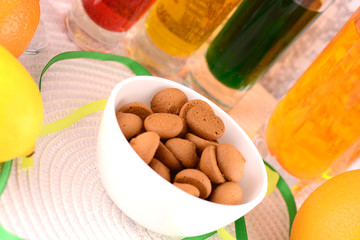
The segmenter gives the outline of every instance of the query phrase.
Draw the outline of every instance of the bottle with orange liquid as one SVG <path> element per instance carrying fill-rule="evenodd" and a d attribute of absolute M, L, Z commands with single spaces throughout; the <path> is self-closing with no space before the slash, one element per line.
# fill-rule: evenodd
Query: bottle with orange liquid
<path fill-rule="evenodd" d="M 130 55 L 148 69 L 154 74 L 164 76 L 175 74 L 183 67 L 188 57 L 194 53 L 210 36 L 240 2 L 240 0 L 200 0 L 196 1 L 188 0 L 158 0 L 148 14 L 143 27 L 132 40 L 129 49 Z"/>
<path fill-rule="evenodd" d="M 275 156 L 280 165 L 289 173 L 305 183 L 324 180 L 346 170 L 354 161 L 360 157 L 360 7 L 354 13 L 338 33 L 330 42 L 278 104 L 271 115 L 266 128 L 266 140 L 270 154 Z"/>

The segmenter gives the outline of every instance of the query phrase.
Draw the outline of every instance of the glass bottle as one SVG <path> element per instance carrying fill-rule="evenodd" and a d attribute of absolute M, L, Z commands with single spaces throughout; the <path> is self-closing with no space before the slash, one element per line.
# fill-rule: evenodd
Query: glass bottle
<path fill-rule="evenodd" d="M 122 54 L 126 54 L 126 35 L 128 31 L 147 11 L 156 0 L 75 0 L 71 10 L 70 10 L 65 19 L 65 24 L 71 39 L 79 46 L 85 50 L 104 52 Z"/>
<path fill-rule="evenodd" d="M 136 35 L 131 41 L 129 49 L 130 55 L 132 57 L 154 74 L 166 77 L 177 74 L 180 69 L 183 68 L 189 56 L 193 54 L 210 36 L 218 26 L 222 23 L 235 7 L 239 4 L 240 0 L 200 0 L 196 1 L 188 0 L 158 0 L 154 6 L 147 15 L 145 23 Z"/>
<path fill-rule="evenodd" d="M 358 8 L 336 35 L 318 56 L 278 104 L 272 113 L 266 128 L 266 140 L 270 154 L 275 157 L 281 166 L 289 173 L 301 181 L 297 186 L 303 186 L 309 183 L 322 181 L 344 171 L 356 160 L 360 157 L 360 32 L 360 8 Z"/>
<path fill-rule="evenodd" d="M 188 80 L 193 88 L 206 96 L 227 110 L 231 109 L 234 105 L 243 95 L 271 66 L 278 58 L 291 44 L 314 20 L 322 12 L 334 1 L 331 0 L 243 0 L 232 16 L 220 32 L 210 44 L 206 52 L 205 57 L 201 56 L 194 57 L 190 61 L 191 68 Z"/>

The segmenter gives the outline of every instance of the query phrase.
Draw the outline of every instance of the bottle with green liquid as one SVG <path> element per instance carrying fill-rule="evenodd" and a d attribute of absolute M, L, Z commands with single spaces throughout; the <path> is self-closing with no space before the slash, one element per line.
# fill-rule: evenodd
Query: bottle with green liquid
<path fill-rule="evenodd" d="M 202 59 L 194 58 L 191 63 L 192 68 L 189 75 L 189 80 L 193 88 L 202 93 L 226 109 L 231 109 L 239 99 L 271 66 L 287 48 L 313 21 L 322 12 L 334 1 L 332 0 L 243 0 L 240 5 L 208 48 L 205 55 Z"/>

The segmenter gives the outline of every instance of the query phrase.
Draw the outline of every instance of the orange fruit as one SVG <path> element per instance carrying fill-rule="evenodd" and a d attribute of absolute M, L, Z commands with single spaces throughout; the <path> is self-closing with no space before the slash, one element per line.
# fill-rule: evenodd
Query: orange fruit
<path fill-rule="evenodd" d="M 0 44 L 6 48 L 17 58 L 23 53 L 30 43 L 35 33 L 39 23 L 40 19 L 40 9 L 39 0 L 0 0 Z"/>
<path fill-rule="evenodd" d="M 314 240 L 331 240 L 333 239 L 360 240 L 360 170 L 353 170 L 338 175 L 325 182 L 312 192 L 299 209 L 292 226 L 290 240 L 305 240 L 309 239 Z"/>

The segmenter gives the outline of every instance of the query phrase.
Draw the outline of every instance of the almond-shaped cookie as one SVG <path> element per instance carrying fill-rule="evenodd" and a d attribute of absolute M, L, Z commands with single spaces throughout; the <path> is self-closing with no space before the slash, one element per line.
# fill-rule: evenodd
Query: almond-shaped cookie
<path fill-rule="evenodd" d="M 169 149 L 160 141 L 158 148 L 156 151 L 155 155 L 155 159 L 156 157 L 158 159 L 167 166 L 170 170 L 174 171 L 178 171 L 182 169 L 183 167 L 179 161 Z"/>
<path fill-rule="evenodd" d="M 116 115 L 117 121 L 121 130 L 123 133 L 126 139 L 128 140 L 134 136 L 140 133 L 142 128 L 143 128 L 143 123 L 142 119 L 138 116 L 134 114 L 130 113 L 117 112 Z"/>
<path fill-rule="evenodd" d="M 150 162 L 153 158 L 160 142 L 160 138 L 158 134 L 154 132 L 146 132 L 141 134 L 136 137 L 131 139 L 130 144 L 137 154 L 143 159 L 146 164 L 149 164 Z"/>
<path fill-rule="evenodd" d="M 162 162 L 155 158 L 154 158 L 150 161 L 149 165 L 153 170 L 166 180 L 170 182 L 171 178 L 170 171 L 170 169 L 165 166 Z"/>
<path fill-rule="evenodd" d="M 199 170 L 195 169 L 185 169 L 176 174 L 176 175 L 174 179 L 174 182 L 191 184 L 192 185 L 199 189 L 200 193 L 200 198 L 206 199 L 210 194 L 212 189 L 211 180 L 203 173 Z"/>
<path fill-rule="evenodd" d="M 201 154 L 206 147 L 210 145 L 215 146 L 219 145 L 218 144 L 218 142 L 214 141 L 207 140 L 199 137 L 194 134 L 190 133 L 187 133 L 184 138 L 194 143 L 196 147 L 197 151 L 197 152 Z"/>
<path fill-rule="evenodd" d="M 193 168 L 197 165 L 198 161 L 198 158 L 196 153 L 196 149 L 195 145 L 191 142 L 185 139 L 179 138 L 173 138 L 166 141 L 165 145 L 174 155 L 181 163 L 185 168 Z"/>
<path fill-rule="evenodd" d="M 197 106 L 207 109 L 211 111 L 213 111 L 210 105 L 206 102 L 202 100 L 198 99 L 194 99 L 185 103 L 180 110 L 179 115 L 182 118 L 186 118 L 187 113 L 192 107 Z"/>
<path fill-rule="evenodd" d="M 245 159 L 244 157 L 238 149 L 234 146 L 230 144 L 225 143 L 223 144 L 219 144 L 216 149 L 217 161 L 220 169 L 225 178 L 229 181 L 237 182 L 242 178 L 244 173 Z"/>
<path fill-rule="evenodd" d="M 193 106 L 195 107 L 190 108 L 186 115 L 186 121 L 188 126 L 191 130 L 195 134 L 200 137 L 209 140 L 216 140 L 222 136 L 225 130 L 225 126 L 221 118 L 217 116 L 214 112 L 202 107 L 198 106 Z"/>
<path fill-rule="evenodd" d="M 211 111 L 213 111 L 210 105 L 206 102 L 202 100 L 198 99 L 194 99 L 185 103 L 180 110 L 179 115 L 179 116 L 183 121 L 183 128 L 180 134 L 179 133 L 179 137 L 184 137 L 185 135 L 188 131 L 188 127 L 186 121 L 186 116 L 189 109 L 195 106 L 198 106 L 206 108 L 210 110 Z"/>
<path fill-rule="evenodd" d="M 133 102 L 127 103 L 118 110 L 120 112 L 128 113 L 132 113 L 138 116 L 143 120 L 148 116 L 152 114 L 153 112 L 149 106 L 144 103 L 135 101 Z"/>
<path fill-rule="evenodd" d="M 221 204 L 232 205 L 236 205 L 241 204 L 243 197 L 243 192 L 241 188 L 237 183 L 233 182 L 225 182 L 214 189 L 210 198 L 210 201 Z"/>
<path fill-rule="evenodd" d="M 218 166 L 216 152 L 216 146 L 209 145 L 211 146 L 206 147 L 202 153 L 199 164 L 199 169 L 208 176 L 210 180 L 214 183 L 218 184 L 223 183 L 226 181 Z"/>
<path fill-rule="evenodd" d="M 175 182 L 174 183 L 173 185 L 186 192 L 196 197 L 199 197 L 200 196 L 200 192 L 199 189 L 192 185 L 187 183 L 183 183 Z"/>
<path fill-rule="evenodd" d="M 154 113 L 146 118 L 144 122 L 144 126 L 147 131 L 152 131 L 158 133 L 161 139 L 165 139 L 172 138 L 178 136 L 181 131 L 183 127 L 183 123 L 180 117 L 177 115 L 166 113 Z"/>
<path fill-rule="evenodd" d="M 180 90 L 176 88 L 168 88 L 163 90 L 162 90 L 155 94 L 151 101 L 151 109 L 152 109 L 154 113 L 164 113 L 179 114 L 181 108 L 188 100 L 188 99 L 185 93 Z"/>

